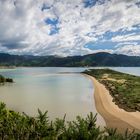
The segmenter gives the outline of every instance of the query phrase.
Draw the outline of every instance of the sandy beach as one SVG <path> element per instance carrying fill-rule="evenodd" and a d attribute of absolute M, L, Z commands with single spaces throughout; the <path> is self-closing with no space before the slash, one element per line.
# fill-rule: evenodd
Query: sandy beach
<path fill-rule="evenodd" d="M 94 85 L 94 94 L 95 102 L 97 110 L 101 116 L 105 119 L 107 126 L 107 127 L 112 128 L 118 128 L 116 129 L 120 132 L 126 132 L 124 131 L 128 128 L 129 131 L 132 131 L 134 128 L 136 132 L 140 132 L 140 112 L 128 112 L 124 110 L 119 108 L 113 101 L 112 103 L 112 97 L 109 93 L 109 92 L 105 87 L 105 86 L 98 82 L 94 77 L 84 74 L 86 76 L 91 79 Z"/>

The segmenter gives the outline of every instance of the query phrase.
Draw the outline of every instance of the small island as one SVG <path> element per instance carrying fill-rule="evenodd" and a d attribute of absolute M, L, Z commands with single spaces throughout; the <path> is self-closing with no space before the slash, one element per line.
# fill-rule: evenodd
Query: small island
<path fill-rule="evenodd" d="M 0 75 L 0 84 L 9 83 L 13 83 L 14 82 L 12 78 L 5 78 L 4 76 Z"/>

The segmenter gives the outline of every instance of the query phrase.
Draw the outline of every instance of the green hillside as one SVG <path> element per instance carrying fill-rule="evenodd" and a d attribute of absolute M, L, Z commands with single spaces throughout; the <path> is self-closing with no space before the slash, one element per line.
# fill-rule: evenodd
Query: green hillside
<path fill-rule="evenodd" d="M 40 56 L 22 55 L 12 55 L 0 53 L 0 66 L 34 66 L 49 67 L 72 67 L 91 66 L 121 66 L 128 67 L 126 66 L 133 67 L 131 66 L 136 67 L 140 66 L 140 57 L 135 56 L 117 55 L 118 54 L 100 53 L 92 54 L 81 56 L 70 56 L 66 57 L 52 56 Z"/>

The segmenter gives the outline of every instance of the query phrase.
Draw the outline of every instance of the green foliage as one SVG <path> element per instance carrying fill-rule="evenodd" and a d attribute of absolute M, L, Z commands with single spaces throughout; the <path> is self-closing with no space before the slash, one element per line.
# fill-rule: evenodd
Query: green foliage
<path fill-rule="evenodd" d="M 106 88 L 110 91 L 110 93 L 113 97 L 113 101 L 121 108 L 125 109 L 127 111 L 140 111 L 140 77 L 127 74 L 126 74 L 119 72 L 108 69 L 91 69 L 93 70 L 88 70 L 83 73 L 85 73 L 95 77 L 96 78 L 103 84 L 107 87 Z M 103 78 L 104 76 L 105 75 L 109 76 L 107 78 Z M 124 82 L 119 82 L 119 81 L 123 81 Z M 109 80 L 112 79 L 114 80 Z"/>
<path fill-rule="evenodd" d="M 29 116 L 24 113 L 25 114 L 20 114 L 10 110 L 7 110 L 5 104 L 1 102 L 0 107 L 0 138 L 4 140 L 39 140 L 37 139 L 46 140 L 139 140 L 140 136 L 140 134 L 133 133 L 135 132 L 130 133 L 129 134 L 127 130 L 124 135 L 117 133 L 116 129 L 112 129 L 106 128 L 103 130 L 96 126 L 96 119 L 97 113 L 94 117 L 92 113 L 90 113 L 85 119 L 78 116 L 77 115 L 76 121 L 66 122 L 65 119 L 66 116 L 62 119 L 57 118 L 54 122 L 48 120 L 47 112 L 43 113 L 38 109 L 38 115 L 36 118 L 32 117 Z"/>
<path fill-rule="evenodd" d="M 6 81 L 6 80 L 1 74 L 0 76 L 0 83 L 5 83 Z"/>

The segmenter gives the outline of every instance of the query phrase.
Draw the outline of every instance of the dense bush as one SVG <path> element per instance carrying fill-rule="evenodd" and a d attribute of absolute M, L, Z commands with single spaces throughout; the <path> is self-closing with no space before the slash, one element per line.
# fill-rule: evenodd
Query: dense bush
<path fill-rule="evenodd" d="M 6 82 L 13 83 L 13 79 L 9 78 L 6 78 Z"/>
<path fill-rule="evenodd" d="M 29 117 L 29 116 L 25 114 L 21 114 L 10 110 L 7 110 L 5 104 L 1 102 L 0 107 L 0 138 L 4 140 L 36 140 L 40 139 L 47 140 L 139 140 L 140 138 L 140 134 L 137 134 L 133 132 L 131 134 L 126 131 L 125 135 L 119 134 L 117 134 L 116 129 L 110 129 L 106 128 L 103 130 L 96 126 L 96 114 L 94 117 L 92 113 L 90 113 L 85 119 L 78 116 L 77 117 L 75 121 L 67 122 L 65 120 L 65 115 L 63 119 L 58 119 L 58 117 L 55 121 L 51 121 L 48 119 L 47 112 L 43 113 L 39 110 L 38 111 L 38 115 L 36 118 L 32 117 Z"/>

